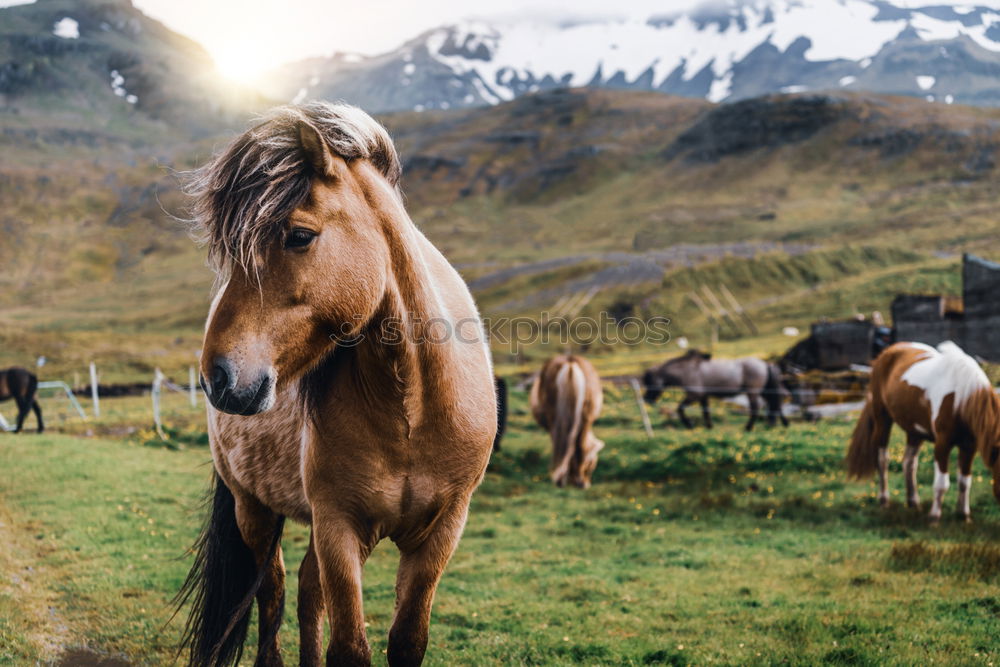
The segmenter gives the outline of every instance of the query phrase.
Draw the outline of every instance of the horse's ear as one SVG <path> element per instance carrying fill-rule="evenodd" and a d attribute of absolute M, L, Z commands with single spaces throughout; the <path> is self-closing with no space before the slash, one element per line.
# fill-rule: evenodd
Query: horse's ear
<path fill-rule="evenodd" d="M 316 173 L 325 176 L 332 176 L 335 170 L 334 159 L 318 130 L 310 124 L 304 121 L 299 121 L 298 126 L 299 141 L 306 159 Z"/>

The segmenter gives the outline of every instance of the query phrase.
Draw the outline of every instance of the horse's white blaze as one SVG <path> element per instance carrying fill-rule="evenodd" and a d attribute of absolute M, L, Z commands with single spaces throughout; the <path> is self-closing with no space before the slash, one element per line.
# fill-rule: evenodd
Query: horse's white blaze
<path fill-rule="evenodd" d="M 959 505 L 961 512 L 964 516 L 968 516 L 971 514 L 970 509 L 970 494 L 972 479 L 972 475 L 964 475 L 958 474 Z"/>
<path fill-rule="evenodd" d="M 950 485 L 950 481 L 949 474 L 941 470 L 940 465 L 935 460 L 935 476 L 933 485 L 934 493 L 934 499 L 930 514 L 934 518 L 939 518 L 941 515 L 943 500 L 944 496 Z"/>
<path fill-rule="evenodd" d="M 989 380 L 976 361 L 962 351 L 957 345 L 950 341 L 946 341 L 938 346 L 937 350 L 921 344 L 910 344 L 926 353 L 902 375 L 902 380 L 913 386 L 922 389 L 931 407 L 931 425 L 933 429 L 944 398 L 950 394 L 954 394 L 954 409 L 956 410 L 978 389 L 991 386 Z"/>

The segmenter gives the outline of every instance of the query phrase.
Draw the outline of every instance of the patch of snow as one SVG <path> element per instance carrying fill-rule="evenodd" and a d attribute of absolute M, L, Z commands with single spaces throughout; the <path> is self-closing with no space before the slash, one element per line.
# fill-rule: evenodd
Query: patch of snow
<path fill-rule="evenodd" d="M 318 85 L 320 81 L 319 77 L 315 75 L 314 75 L 310 78 L 308 83 L 309 87 L 314 87 Z"/>
<path fill-rule="evenodd" d="M 983 21 L 980 25 L 965 26 L 959 21 L 950 21 L 938 19 L 922 13 L 917 12 L 912 15 L 910 23 L 920 37 L 925 41 L 935 41 L 955 39 L 963 35 L 970 38 L 983 48 L 996 52 L 1000 52 L 1000 43 L 987 37 L 986 33 L 995 21 L 1000 20 L 1000 14 L 986 13 L 982 15 Z"/>
<path fill-rule="evenodd" d="M 447 101 L 442 101 L 440 104 L 440 108 L 443 109 L 449 109 L 451 104 Z"/>
<path fill-rule="evenodd" d="M 858 78 L 854 76 L 849 75 L 839 78 L 839 84 L 842 88 L 850 85 L 854 83 Z"/>
<path fill-rule="evenodd" d="M 712 102 L 721 102 L 731 94 L 732 72 L 728 71 L 720 78 L 713 80 L 708 94 L 705 98 Z"/>
<path fill-rule="evenodd" d="M 790 86 L 785 86 L 780 89 L 780 93 L 792 94 L 804 92 L 808 90 L 808 87 L 804 85 L 788 85 Z"/>
<path fill-rule="evenodd" d="M 308 88 L 303 87 L 299 89 L 299 90 L 292 100 L 292 104 L 300 104 L 305 101 L 308 94 Z"/>
<path fill-rule="evenodd" d="M 937 80 L 934 76 L 924 75 L 916 76 L 916 81 L 921 90 L 928 90 L 932 88 Z"/>
<path fill-rule="evenodd" d="M 945 103 L 950 105 L 954 103 L 954 99 L 953 95 L 949 94 L 945 96 Z"/>
<path fill-rule="evenodd" d="M 65 39 L 79 39 L 79 25 L 77 21 L 69 17 L 65 17 L 57 21 L 53 26 L 53 34 L 58 37 Z"/>
<path fill-rule="evenodd" d="M 110 84 L 113 92 L 116 96 L 124 98 L 127 103 L 132 104 L 136 104 L 138 100 L 137 96 L 129 93 L 125 87 L 125 80 L 118 70 L 110 70 Z"/>
<path fill-rule="evenodd" d="M 467 94 L 463 99 L 464 103 L 467 104 L 473 104 L 475 100 L 475 97 L 471 94 Z"/>
<path fill-rule="evenodd" d="M 927 95 L 925 98 L 927 102 L 934 102 L 935 100 L 935 96 L 933 95 Z"/>
<path fill-rule="evenodd" d="M 872 64 L 873 60 L 873 59 L 869 57 L 870 58 L 865 58 L 860 61 L 859 60 L 859 65 L 862 69 L 866 69 Z"/>
<path fill-rule="evenodd" d="M 404 73 L 407 75 L 412 75 L 415 71 L 415 65 L 411 62 L 407 62 L 404 66 Z"/>
<path fill-rule="evenodd" d="M 360 62 L 365 59 L 360 54 L 352 53 L 347 53 L 342 56 L 343 61 L 349 63 L 355 63 Z"/>
<path fill-rule="evenodd" d="M 120 74 L 118 70 L 111 70 L 110 75 L 111 83 L 111 87 L 115 95 L 123 98 L 127 93 L 124 87 L 124 77 Z"/>
<path fill-rule="evenodd" d="M 420 104 L 418 104 L 414 106 L 413 110 L 417 112 L 423 112 L 425 109 L 424 105 Z"/>

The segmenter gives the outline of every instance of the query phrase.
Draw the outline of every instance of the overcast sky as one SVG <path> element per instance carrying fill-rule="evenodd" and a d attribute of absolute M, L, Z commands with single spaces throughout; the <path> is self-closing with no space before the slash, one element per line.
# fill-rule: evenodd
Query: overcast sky
<path fill-rule="evenodd" d="M 502 15 L 517 16 L 526 13 L 559 17 L 626 15 L 641 16 L 690 6 L 696 0 L 573 0 L 561 2 L 552 0 L 312 0 L 132 0 L 144 12 L 204 45 L 224 70 L 238 70 L 242 60 L 248 70 L 260 70 L 274 65 L 315 55 L 328 55 L 336 51 L 370 54 L 385 52 L 428 29 L 465 18 Z"/>

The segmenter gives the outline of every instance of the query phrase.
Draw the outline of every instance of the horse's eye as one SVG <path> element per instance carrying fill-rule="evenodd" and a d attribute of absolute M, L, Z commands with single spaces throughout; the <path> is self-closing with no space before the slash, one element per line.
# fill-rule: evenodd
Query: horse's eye
<path fill-rule="evenodd" d="M 286 238 L 285 243 L 285 248 L 293 249 L 304 248 L 311 244 L 317 235 L 316 233 L 310 230 L 302 228 L 296 228 L 291 231 Z"/>

